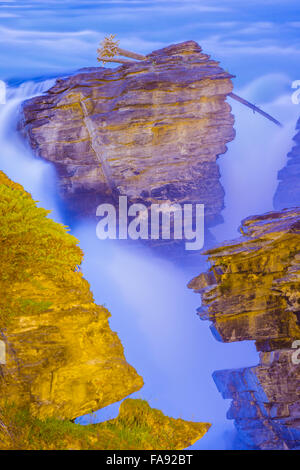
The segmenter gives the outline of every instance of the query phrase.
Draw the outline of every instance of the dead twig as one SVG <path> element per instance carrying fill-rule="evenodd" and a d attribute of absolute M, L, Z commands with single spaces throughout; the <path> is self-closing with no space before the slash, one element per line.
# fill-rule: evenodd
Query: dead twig
<path fill-rule="evenodd" d="M 129 63 L 133 62 L 120 58 L 114 56 L 119 55 L 137 60 L 144 60 L 147 58 L 140 54 L 123 49 L 119 48 L 119 41 L 115 39 L 117 35 L 111 35 L 105 37 L 101 43 L 101 47 L 97 49 L 98 56 L 97 60 L 104 63 L 108 62 L 125 63 Z"/>
<path fill-rule="evenodd" d="M 229 93 L 228 96 L 229 96 L 233 99 L 239 102 L 253 110 L 253 112 L 257 112 L 265 117 L 280 127 L 283 127 L 281 123 L 270 115 L 251 103 L 237 95 L 233 93 Z"/>

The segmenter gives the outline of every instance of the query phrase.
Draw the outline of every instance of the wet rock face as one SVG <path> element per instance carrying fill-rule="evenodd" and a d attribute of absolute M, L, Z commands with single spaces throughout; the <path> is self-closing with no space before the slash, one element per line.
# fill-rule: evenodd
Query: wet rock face
<path fill-rule="evenodd" d="M 188 286 L 202 294 L 202 307 L 199 314 L 213 322 L 213 330 L 218 338 L 225 342 L 248 340 L 255 340 L 259 351 L 271 351 L 282 346 L 289 346 L 292 338 L 296 339 L 300 338 L 300 333 L 298 316 L 299 306 L 299 275 L 300 209 L 272 212 L 264 215 L 246 219 L 241 226 L 242 236 L 238 239 L 208 251 L 209 259 L 212 265 L 209 273 L 202 273 L 192 281 Z"/>
<path fill-rule="evenodd" d="M 43 418 L 50 416 L 72 419 L 103 407 L 122 399 L 142 387 L 144 381 L 126 361 L 122 346 L 116 333 L 110 330 L 108 321 L 109 313 L 104 309 L 95 305 L 92 301 L 84 305 L 73 305 L 79 301 L 79 296 L 74 296 L 73 302 L 58 303 L 55 309 L 38 316 L 19 316 L 1 336 L 6 345 L 7 357 L 7 364 L 0 367 L 0 371 L 3 375 L 0 381 L 0 388 L 3 398 L 7 397 L 18 406 L 29 405 L 32 414 Z"/>
<path fill-rule="evenodd" d="M 288 159 L 285 167 L 278 172 L 279 183 L 274 198 L 274 208 L 278 210 L 285 208 L 299 206 L 300 202 L 300 117 L 296 126 L 297 133 L 294 138 L 295 145 L 287 156 Z"/>
<path fill-rule="evenodd" d="M 31 99 L 24 104 L 21 127 L 28 137 L 31 145 L 39 156 L 54 163 L 58 171 L 60 191 L 73 209 L 82 215 L 94 216 L 98 203 L 115 200 L 119 194 L 128 196 L 130 202 L 142 201 L 146 204 L 165 202 L 195 202 L 205 204 L 207 225 L 212 225 L 220 221 L 224 193 L 219 181 L 220 175 L 215 159 L 226 151 L 226 143 L 234 139 L 233 120 L 230 105 L 224 101 L 232 89 L 231 75 L 220 68 L 218 63 L 202 53 L 200 46 L 192 40 L 153 52 L 143 61 L 130 63 L 117 68 L 93 68 L 80 71 L 76 75 L 60 80 L 43 96 Z"/>
<path fill-rule="evenodd" d="M 293 448 L 300 445 L 300 365 L 293 361 L 295 350 L 292 343 L 300 338 L 299 314 L 300 310 L 300 209 L 289 209 L 246 219 L 242 224 L 240 238 L 208 251 L 211 268 L 207 273 L 202 273 L 190 282 L 189 286 L 202 295 L 202 305 L 198 312 L 200 318 L 212 320 L 212 330 L 216 338 L 225 342 L 248 340 L 255 340 L 257 349 L 261 352 L 259 366 L 235 370 L 218 371 L 214 373 L 214 379 L 223 397 L 232 399 L 232 404 L 228 414 L 228 419 L 234 419 L 241 439 L 247 446 L 263 449 L 274 448 Z"/>
<path fill-rule="evenodd" d="M 233 400 L 227 414 L 228 419 L 233 419 L 240 439 L 248 447 L 258 449 L 292 449 L 300 445 L 300 400 L 299 396 L 300 374 L 300 365 L 294 364 L 291 359 L 295 350 L 286 348 L 269 353 L 261 353 L 259 366 L 233 370 L 223 370 L 214 372 L 213 378 L 223 398 Z"/>
<path fill-rule="evenodd" d="M 110 314 L 104 307 L 96 305 L 88 283 L 77 268 L 81 262 L 83 254 L 77 245 L 78 241 L 68 233 L 63 226 L 46 217 L 47 211 L 36 206 L 30 195 L 24 191 L 23 187 L 13 182 L 0 171 L 0 259 L 2 268 L 0 275 L 0 339 L 5 345 L 5 364 L 0 364 L 0 443 L 1 439 L 1 409 L 8 401 L 15 407 L 28 407 L 33 415 L 41 418 L 52 417 L 72 419 L 120 400 L 143 387 L 143 380 L 132 366 L 127 363 L 122 345 L 116 333 L 111 330 L 108 321 Z"/>

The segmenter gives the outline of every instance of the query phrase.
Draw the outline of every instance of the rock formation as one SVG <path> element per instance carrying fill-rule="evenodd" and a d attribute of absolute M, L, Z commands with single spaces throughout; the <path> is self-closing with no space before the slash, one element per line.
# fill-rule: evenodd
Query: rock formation
<path fill-rule="evenodd" d="M 47 211 L 36 206 L 30 195 L 0 172 L 0 258 L 1 264 L 0 287 L 0 340 L 5 343 L 6 354 L 5 363 L 0 363 L 0 449 L 15 448 L 82 448 L 107 448 L 111 445 L 136 446 L 157 445 L 159 433 L 165 434 L 160 445 L 167 445 L 167 435 L 171 448 L 185 447 L 201 437 L 210 426 L 205 423 L 192 423 L 171 419 L 137 400 L 123 403 L 119 417 L 111 423 L 85 427 L 73 424 L 70 420 L 118 401 L 143 387 L 143 380 L 127 362 L 118 336 L 110 329 L 108 321 L 109 313 L 105 308 L 95 304 L 88 284 L 78 269 L 82 259 L 82 253 L 75 238 L 68 234 L 65 227 L 47 218 Z M 146 427 L 150 441 L 146 445 L 139 432 Z M 158 420 L 156 428 L 150 431 L 151 417 Z M 129 441 L 120 442 L 123 431 Z"/>
<path fill-rule="evenodd" d="M 82 216 L 94 216 L 98 203 L 115 200 L 118 195 L 127 195 L 130 202 L 142 202 L 146 204 L 166 202 L 188 203 L 193 202 L 205 204 L 206 225 L 211 226 L 221 221 L 224 193 L 219 181 L 220 175 L 216 159 L 226 151 L 226 143 L 234 139 L 233 118 L 229 104 L 225 101 L 232 88 L 231 75 L 220 68 L 219 64 L 201 51 L 201 47 L 192 40 L 152 52 L 142 61 L 130 63 L 117 68 L 99 68 L 83 69 L 73 76 L 57 80 L 55 85 L 44 95 L 28 100 L 23 107 L 22 128 L 37 155 L 55 164 L 59 177 L 60 192 L 68 202 L 70 207 Z"/>
<path fill-rule="evenodd" d="M 209 271 L 201 274 L 190 282 L 189 287 L 202 295 L 202 305 L 198 311 L 200 318 L 212 321 L 212 333 L 220 341 L 229 342 L 247 340 L 255 340 L 257 349 L 260 353 L 260 362 L 257 366 L 236 370 L 218 371 L 214 373 L 214 379 L 224 398 L 232 398 L 232 403 L 228 415 L 228 419 L 234 419 L 241 439 L 247 447 L 261 449 L 281 449 L 294 448 L 300 445 L 300 365 L 294 362 L 294 341 L 300 339 L 300 209 L 291 209 L 278 212 L 271 212 L 260 216 L 244 219 L 240 230 L 242 237 L 207 251 L 211 267 Z"/>
<path fill-rule="evenodd" d="M 145 400 L 135 399 L 127 399 L 121 403 L 119 415 L 117 418 L 98 424 L 81 425 L 52 418 L 47 418 L 43 420 L 36 418 L 29 414 L 27 410 L 21 409 L 16 411 L 11 407 L 5 406 L 5 417 L 0 413 L 0 449 L 12 450 L 93 450 L 181 450 L 191 445 L 204 435 L 211 426 L 207 423 L 188 422 L 181 419 L 175 419 L 165 416 L 161 411 L 151 408 Z"/>
<path fill-rule="evenodd" d="M 32 414 L 40 417 L 51 416 L 71 419 L 119 400 L 143 387 L 143 380 L 125 360 L 122 346 L 116 334 L 110 330 L 108 321 L 109 313 L 105 308 L 95 305 L 88 283 L 76 269 L 81 262 L 82 254 L 75 238 L 65 232 L 65 228 L 45 217 L 47 211 L 36 207 L 30 195 L 24 192 L 23 188 L 11 182 L 0 172 L 1 210 L 1 264 L 3 269 L 1 273 L 1 336 L 6 345 L 6 365 L 2 367 L 1 384 L 12 401 L 21 406 L 29 402 Z"/>
<path fill-rule="evenodd" d="M 288 154 L 288 158 L 286 166 L 278 172 L 279 183 L 274 198 L 274 208 L 278 210 L 291 207 L 299 206 L 300 202 L 300 117 L 296 126 L 297 133 L 294 138 L 296 144 Z"/>

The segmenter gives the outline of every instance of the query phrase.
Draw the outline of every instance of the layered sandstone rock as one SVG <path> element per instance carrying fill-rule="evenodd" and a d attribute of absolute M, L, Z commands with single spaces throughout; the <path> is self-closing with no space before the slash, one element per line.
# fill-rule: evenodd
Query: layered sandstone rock
<path fill-rule="evenodd" d="M 75 238 L 68 234 L 65 227 L 47 218 L 47 211 L 37 207 L 30 195 L 0 172 L 0 258 L 1 264 L 0 287 L 0 341 L 5 344 L 5 364 L 1 357 L 0 372 L 0 449 L 33 448 L 111 448 L 125 447 L 136 448 L 157 445 L 159 433 L 169 433 L 169 448 L 185 447 L 201 437 L 210 427 L 205 423 L 192 423 L 171 419 L 137 400 L 122 405 L 120 417 L 110 424 L 91 427 L 74 426 L 70 421 L 79 416 L 99 409 L 123 399 L 143 386 L 143 380 L 126 361 L 121 343 L 116 333 L 111 331 L 108 321 L 110 314 L 104 307 L 95 304 L 88 283 L 77 268 L 82 260 L 82 253 Z M 160 418 L 153 433 L 149 423 Z M 141 440 L 144 432 L 150 438 L 150 444 Z M 160 445 L 167 444 L 167 434 Z"/>
<path fill-rule="evenodd" d="M 229 104 L 225 101 L 232 88 L 231 75 L 220 68 L 217 62 L 210 59 L 193 40 L 170 46 L 147 55 L 146 60 L 133 62 L 117 68 L 94 68 L 83 70 L 72 76 L 57 80 L 55 85 L 44 95 L 25 102 L 21 127 L 28 137 L 31 145 L 39 156 L 54 163 L 58 171 L 60 191 L 73 209 L 82 215 L 94 216 L 98 204 L 104 201 L 116 201 L 118 195 L 127 195 L 130 202 L 142 201 L 146 204 L 165 202 L 195 202 L 205 204 L 206 222 L 209 226 L 220 221 L 224 193 L 219 181 L 220 175 L 216 161 L 219 155 L 226 151 L 226 143 L 234 139 L 233 120 Z"/>
<path fill-rule="evenodd" d="M 299 206 L 300 202 L 300 117 L 296 126 L 297 133 L 294 138 L 295 145 L 287 155 L 288 159 L 285 167 L 278 172 L 279 183 L 274 198 L 274 209 L 279 210 L 285 208 Z"/>
<path fill-rule="evenodd" d="M 28 405 L 33 415 L 40 417 L 53 416 L 72 419 L 115 402 L 140 389 L 143 385 L 143 380 L 127 362 L 118 336 L 110 329 L 108 321 L 110 314 L 105 308 L 95 304 L 89 285 L 77 268 L 82 259 L 82 253 L 75 238 L 68 234 L 64 227 L 47 218 L 47 211 L 37 208 L 30 195 L 0 172 L 0 211 L 1 217 L 0 240 L 1 275 L 0 280 L 0 339 L 6 344 L 6 364 L 0 367 L 0 404 L 7 398 L 17 406 Z"/>
<path fill-rule="evenodd" d="M 300 366 L 293 361 L 293 342 L 300 339 L 300 209 L 291 209 L 278 212 L 273 212 L 244 220 L 241 227 L 241 237 L 207 252 L 211 266 L 209 272 L 198 275 L 188 286 L 202 295 L 202 305 L 198 312 L 201 318 L 212 321 L 212 330 L 216 338 L 225 342 L 248 340 L 255 340 L 257 348 L 260 353 L 260 362 L 258 366 L 237 370 L 217 371 L 214 375 L 215 382 L 225 398 L 233 399 L 227 418 L 234 419 L 241 438 L 247 446 L 264 449 L 271 448 L 293 448 L 300 445 Z"/>

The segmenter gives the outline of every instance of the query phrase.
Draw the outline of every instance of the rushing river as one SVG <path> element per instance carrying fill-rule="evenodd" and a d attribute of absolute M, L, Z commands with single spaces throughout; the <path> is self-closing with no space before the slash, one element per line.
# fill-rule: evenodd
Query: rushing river
<path fill-rule="evenodd" d="M 221 180 L 225 191 L 224 223 L 213 230 L 218 242 L 236 236 L 241 218 L 272 209 L 272 200 L 277 183 L 277 172 L 285 163 L 300 108 L 291 103 L 290 94 L 291 81 L 300 77 L 293 75 L 299 53 L 292 23 L 273 29 L 265 21 L 266 10 L 262 11 L 260 23 L 252 23 L 259 13 L 249 5 L 249 23 L 239 24 L 240 11 L 232 10 L 229 16 L 220 9 L 193 10 L 189 1 L 184 11 L 179 2 L 174 2 L 174 8 L 154 2 L 151 17 L 140 2 L 113 2 L 111 7 L 105 2 L 90 1 L 87 7 L 77 0 L 40 2 L 28 1 L 4 3 L 0 15 L 0 42 L 6 46 L 0 48 L 0 78 L 9 82 L 6 104 L 0 104 L 0 169 L 30 192 L 39 205 L 52 210 L 50 217 L 64 224 L 64 206 L 57 196 L 57 176 L 52 165 L 36 158 L 16 130 L 20 107 L 23 101 L 48 89 L 54 80 L 37 81 L 34 77 L 54 77 L 94 63 L 96 46 L 103 33 L 121 31 L 123 47 L 145 53 L 171 43 L 191 39 L 198 40 L 206 51 L 222 59 L 222 65 L 238 75 L 235 92 L 260 106 L 283 122 L 285 128 L 281 129 L 237 103 L 231 103 L 236 120 L 237 138 L 229 144 L 227 153 L 220 157 Z M 197 449 L 229 449 L 233 447 L 234 433 L 233 423 L 225 418 L 230 402 L 222 399 L 212 379 L 213 370 L 250 366 L 258 363 L 258 356 L 252 342 L 225 344 L 217 342 L 210 333 L 209 322 L 202 322 L 195 313 L 201 298 L 186 287 L 189 280 L 205 268 L 205 259 L 200 267 L 185 267 L 160 258 L 153 251 L 128 249 L 117 241 L 101 241 L 96 238 L 95 226 L 88 221 L 71 227 L 71 231 L 79 240 L 85 255 L 82 270 L 92 289 L 96 302 L 105 305 L 111 313 L 110 325 L 118 334 L 124 346 L 126 358 L 144 378 L 144 388 L 132 396 L 147 399 L 152 407 L 160 408 L 167 415 L 192 420 L 207 421 L 213 424 L 209 432 L 193 447 Z M 77 420 L 83 424 L 107 419 L 118 415 L 117 404 Z M 275 31 L 282 31 L 276 48 L 271 40 Z M 289 9 L 285 1 L 285 18 L 289 19 Z M 243 60 L 247 53 L 247 65 Z"/>
<path fill-rule="evenodd" d="M 217 369 L 244 367 L 257 364 L 257 354 L 252 343 L 221 344 L 211 336 L 208 322 L 201 322 L 195 313 L 201 298 L 185 287 L 187 282 L 205 268 L 205 264 L 196 269 L 176 266 L 170 261 L 157 257 L 154 252 L 139 248 L 136 252 L 123 246 L 117 241 L 101 241 L 96 238 L 95 225 L 87 222 L 70 228 L 79 241 L 85 255 L 82 267 L 84 275 L 90 283 L 97 303 L 105 305 L 113 314 L 110 322 L 112 329 L 118 332 L 124 346 L 127 359 L 144 378 L 145 385 L 141 391 L 132 396 L 146 398 L 152 406 L 161 409 L 170 416 L 212 422 L 213 426 L 207 435 L 193 447 L 198 448 L 231 448 L 234 433 L 232 424 L 225 416 L 229 403 L 220 396 L 211 377 L 212 372 Z M 23 100 L 41 93 L 52 85 L 52 80 L 39 83 L 29 82 L 8 90 L 7 103 L 0 108 L 0 125 L 1 169 L 12 179 L 22 184 L 42 206 L 53 211 L 51 215 L 57 222 L 63 222 L 63 205 L 56 195 L 56 175 L 52 165 L 36 158 L 16 130 L 20 106 Z M 284 155 L 289 147 L 293 124 L 292 119 L 288 130 L 279 131 L 269 123 L 264 124 L 270 138 L 270 143 L 259 148 L 259 135 L 253 148 L 242 151 L 244 141 L 239 135 L 222 161 L 225 189 L 231 196 L 231 204 L 224 212 L 232 214 L 223 226 L 214 230 L 222 234 L 222 229 L 234 236 L 236 229 L 236 219 L 259 210 L 248 193 L 251 189 L 235 180 L 234 185 L 239 197 L 232 197 L 232 178 L 226 179 L 227 165 L 240 167 L 239 178 L 244 182 L 246 172 L 249 183 L 257 178 L 256 169 L 268 173 L 270 166 L 272 173 L 265 188 L 264 209 L 271 209 L 271 200 L 276 181 L 276 172 L 284 160 Z M 118 404 L 78 420 L 84 424 L 117 416 Z M 249 134 L 249 118 L 244 110 L 237 111 L 237 125 L 243 137 L 246 127 Z M 262 159 L 260 154 L 272 151 L 272 159 Z M 237 154 L 247 167 L 242 170 Z M 276 141 L 281 151 L 274 152 Z M 252 158 L 250 165 L 243 153 Z M 254 206 L 252 212 L 247 211 L 249 205 Z M 250 131 L 255 133 L 255 124 Z M 238 201 L 238 205 L 234 206 L 234 201 Z"/>

